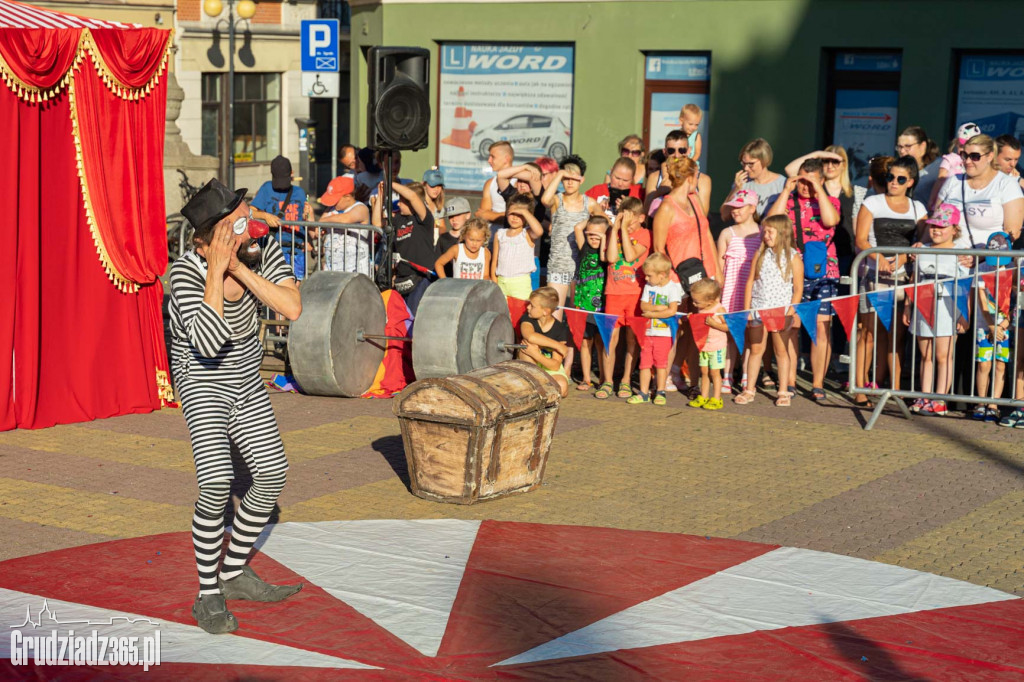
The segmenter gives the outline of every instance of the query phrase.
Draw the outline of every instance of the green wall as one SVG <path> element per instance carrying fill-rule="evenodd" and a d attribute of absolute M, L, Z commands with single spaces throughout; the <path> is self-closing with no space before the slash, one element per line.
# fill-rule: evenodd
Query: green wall
<path fill-rule="evenodd" d="M 711 154 L 705 167 L 714 180 L 713 209 L 725 195 L 737 167 L 738 148 L 754 137 L 766 137 L 775 149 L 774 169 L 779 172 L 790 159 L 820 146 L 824 121 L 823 48 L 902 48 L 903 57 L 898 128 L 921 124 L 942 147 L 952 134 L 954 49 L 1024 49 L 1019 30 L 999 31 L 1000 26 L 1024 27 L 1024 1 L 957 2 L 913 0 L 868 1 L 850 0 L 685 0 L 677 2 L 636 2 L 455 3 L 363 5 L 352 8 L 353 129 L 365 143 L 366 81 L 363 47 L 376 44 L 426 47 L 432 51 L 431 102 L 436 109 L 438 43 L 447 41 L 500 42 L 559 42 L 575 44 L 573 147 L 594 169 L 608 168 L 616 156 L 615 143 L 625 134 L 642 131 L 644 51 L 710 51 L 712 64 L 709 127 Z M 430 148 L 404 155 L 403 175 L 417 177 L 436 160 L 436 122 L 432 122 Z M 983 19 L 967 28 L 962 19 L 967 12 Z M 592 172 L 587 184 L 600 181 Z"/>

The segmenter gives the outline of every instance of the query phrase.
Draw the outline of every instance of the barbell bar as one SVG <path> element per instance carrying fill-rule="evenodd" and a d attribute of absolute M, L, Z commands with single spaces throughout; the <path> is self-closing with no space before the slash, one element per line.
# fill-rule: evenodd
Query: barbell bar
<path fill-rule="evenodd" d="M 396 341 L 411 342 L 415 339 L 409 336 L 394 336 L 375 334 L 365 334 L 362 330 L 358 330 L 356 336 L 356 340 L 362 342 L 369 340 L 375 340 Z M 497 346 L 498 350 L 506 350 L 510 349 L 514 350 L 527 348 L 527 344 L 498 342 Z"/>

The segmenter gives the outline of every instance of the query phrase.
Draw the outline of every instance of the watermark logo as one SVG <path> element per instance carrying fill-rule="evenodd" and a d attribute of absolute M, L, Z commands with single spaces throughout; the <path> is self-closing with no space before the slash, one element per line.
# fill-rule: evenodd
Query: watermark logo
<path fill-rule="evenodd" d="M 160 624 L 144 617 L 110 616 L 106 620 L 70 619 L 61 620 L 45 599 L 33 617 L 32 606 L 26 606 L 25 617 L 22 623 L 10 626 L 10 658 L 13 665 L 26 665 L 33 661 L 36 665 L 61 666 L 142 666 L 145 671 L 160 663 Z M 121 631 L 126 626 L 135 626 L 131 629 L 152 633 L 137 635 L 118 635 L 102 634 L 96 627 L 116 627 Z"/>

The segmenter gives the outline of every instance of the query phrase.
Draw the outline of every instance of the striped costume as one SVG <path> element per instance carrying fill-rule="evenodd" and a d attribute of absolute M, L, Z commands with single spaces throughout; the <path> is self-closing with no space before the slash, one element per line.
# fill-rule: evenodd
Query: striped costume
<path fill-rule="evenodd" d="M 224 300 L 224 317 L 203 301 L 207 274 L 205 259 L 191 250 L 173 264 L 170 273 L 171 292 L 170 315 L 173 372 L 190 435 L 200 494 L 193 519 L 193 538 L 200 580 L 200 594 L 217 594 L 218 568 L 223 581 L 237 576 L 271 513 L 283 487 L 288 466 L 276 420 L 259 369 L 263 353 L 258 337 L 257 297 L 247 289 L 237 301 Z M 252 474 L 253 484 L 242 500 L 235 517 L 230 546 L 220 568 L 224 512 L 230 496 L 230 483 L 234 477 L 230 447 L 233 442 Z M 268 238 L 258 273 L 274 285 L 295 277 L 277 242 Z"/>

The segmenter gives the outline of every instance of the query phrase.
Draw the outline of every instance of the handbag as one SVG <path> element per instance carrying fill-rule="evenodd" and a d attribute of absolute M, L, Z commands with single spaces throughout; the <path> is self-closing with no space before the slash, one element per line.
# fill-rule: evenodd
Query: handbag
<path fill-rule="evenodd" d="M 804 278 L 813 280 L 825 277 L 827 272 L 828 258 L 828 241 L 813 241 L 805 243 L 801 212 L 797 193 L 793 191 L 794 211 L 798 248 L 803 255 L 804 265 Z"/>
<path fill-rule="evenodd" d="M 697 222 L 697 226 L 699 245 L 699 253 L 700 257 L 693 257 L 685 259 L 676 266 L 675 270 L 685 294 L 688 295 L 693 284 L 707 278 L 707 273 L 704 267 L 703 260 L 703 249 L 702 230 L 698 217 Z M 688 197 L 689 200 L 694 209 L 696 218 L 697 212 L 697 208 L 693 204 L 692 198 Z"/>

